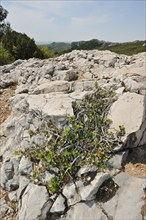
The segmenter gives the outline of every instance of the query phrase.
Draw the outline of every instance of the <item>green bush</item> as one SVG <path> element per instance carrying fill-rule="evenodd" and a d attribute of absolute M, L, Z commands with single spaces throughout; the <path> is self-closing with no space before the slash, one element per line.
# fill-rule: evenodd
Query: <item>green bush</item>
<path fill-rule="evenodd" d="M 114 94 L 113 90 L 107 90 L 96 85 L 96 89 L 95 93 L 87 96 L 81 101 L 74 104 L 74 116 L 68 118 L 68 123 L 62 129 L 55 127 L 51 121 L 48 123 L 46 128 L 40 128 L 39 131 L 29 131 L 30 136 L 32 137 L 38 134 L 42 136 L 44 140 L 44 144 L 40 146 L 33 144 L 26 149 L 21 151 L 21 156 L 24 155 L 35 163 L 34 174 L 32 176 L 34 181 L 40 181 L 40 177 L 45 170 L 52 171 L 58 169 L 51 181 L 48 187 L 50 191 L 55 192 L 59 192 L 66 183 L 70 180 L 76 178 L 77 171 L 84 165 L 96 165 L 98 170 L 103 170 L 106 166 L 107 162 L 111 156 L 111 153 L 114 147 L 118 145 L 118 140 L 114 136 L 109 130 L 111 122 L 107 117 L 108 112 L 110 107 L 114 100 Z M 39 165 L 41 161 L 41 166 Z"/>
<path fill-rule="evenodd" d="M 54 53 L 47 48 L 47 46 L 44 46 L 41 45 L 37 46 L 38 48 L 42 53 L 43 54 L 43 58 L 50 58 L 54 57 Z"/>
<path fill-rule="evenodd" d="M 10 63 L 14 61 L 14 57 L 9 53 L 10 52 L 6 50 L 3 45 L 1 41 L 0 44 L 0 65 L 4 65 Z"/>

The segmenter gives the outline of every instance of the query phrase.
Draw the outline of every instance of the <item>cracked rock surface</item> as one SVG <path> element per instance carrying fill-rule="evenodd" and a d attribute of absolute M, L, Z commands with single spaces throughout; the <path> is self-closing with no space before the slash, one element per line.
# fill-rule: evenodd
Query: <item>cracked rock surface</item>
<path fill-rule="evenodd" d="M 40 220 L 69 219 L 126 220 L 146 220 L 146 201 L 145 196 L 146 172 L 146 80 L 145 58 L 146 52 L 131 56 L 121 55 L 107 51 L 100 51 L 96 50 L 88 51 L 75 51 L 62 55 L 56 58 L 41 60 L 32 58 L 28 60 L 19 60 L 11 64 L 0 67 L 0 114 L 0 165 L 1 169 L 0 176 L 0 217 L 5 220 Z M 29 148 L 28 143 L 35 144 L 43 144 L 43 139 L 40 135 L 30 139 L 28 133 L 29 130 L 36 130 L 47 123 L 51 119 L 59 127 L 66 125 L 66 118 L 73 115 L 73 103 L 78 100 L 82 100 L 86 94 L 92 94 L 95 89 L 94 85 L 96 80 L 101 87 L 108 88 L 116 87 L 116 100 L 112 105 L 109 112 L 109 117 L 113 122 L 110 129 L 116 133 L 121 125 L 125 126 L 125 133 L 122 140 L 123 145 L 119 148 L 114 149 L 115 154 L 108 163 L 108 168 L 103 172 L 97 172 L 97 167 L 82 167 L 77 174 L 77 179 L 66 184 L 60 194 L 50 195 L 47 185 L 54 174 L 57 170 L 51 173 L 48 170 L 41 176 L 43 185 L 38 182 L 33 183 L 30 177 L 31 173 L 35 164 L 24 157 L 20 159 L 14 156 L 13 152 L 21 146 L 25 149 Z M 86 175 L 86 179 L 82 179 L 82 175 Z"/>

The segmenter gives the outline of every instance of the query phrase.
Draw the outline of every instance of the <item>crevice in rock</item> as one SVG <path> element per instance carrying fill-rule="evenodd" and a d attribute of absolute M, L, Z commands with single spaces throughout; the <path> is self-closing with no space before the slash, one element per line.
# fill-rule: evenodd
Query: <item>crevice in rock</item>
<path fill-rule="evenodd" d="M 67 212 L 69 208 L 67 201 L 67 199 L 61 191 L 62 198 L 63 197 L 65 199 L 64 204 L 66 208 L 65 209 L 63 213 L 63 214 Z"/>
<path fill-rule="evenodd" d="M 108 213 L 104 210 L 102 206 L 99 207 L 101 208 L 103 213 L 107 218 L 109 220 L 114 220 L 114 218 L 113 217 L 108 215 Z"/>
<path fill-rule="evenodd" d="M 124 161 L 123 159 L 122 165 L 124 166 L 128 163 L 130 162 L 134 164 L 139 163 L 141 163 L 146 164 L 146 144 L 144 144 L 144 145 L 136 147 L 137 148 L 129 148 L 129 151 L 127 157 L 126 157 Z"/>
<path fill-rule="evenodd" d="M 62 216 L 60 214 L 56 213 L 48 213 L 46 220 L 56 220 L 60 218 Z"/>

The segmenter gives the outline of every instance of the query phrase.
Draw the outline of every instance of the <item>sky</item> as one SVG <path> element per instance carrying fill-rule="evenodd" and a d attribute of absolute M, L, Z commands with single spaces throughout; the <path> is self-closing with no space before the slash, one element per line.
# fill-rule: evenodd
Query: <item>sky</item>
<path fill-rule="evenodd" d="M 12 28 L 13 29 L 19 32 L 26 33 L 29 37 L 33 38 L 37 42 L 47 42 L 51 41 L 56 42 L 69 42 L 83 40 L 87 40 L 96 39 L 114 42 L 125 42 L 139 40 L 145 40 L 146 36 L 146 32 L 145 28 L 146 24 L 146 0 L 76 0 L 24 0 L 0 0 L 1 4 L 9 13 L 7 19 L 10 23 Z"/>

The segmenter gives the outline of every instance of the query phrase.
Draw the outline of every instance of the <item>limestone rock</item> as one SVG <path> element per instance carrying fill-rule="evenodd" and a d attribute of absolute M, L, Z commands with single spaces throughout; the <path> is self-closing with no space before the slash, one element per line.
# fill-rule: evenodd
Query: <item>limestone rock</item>
<path fill-rule="evenodd" d="M 32 110 L 40 109 L 43 115 L 47 115 L 53 118 L 53 117 L 58 116 L 56 117 L 71 116 L 73 115 L 72 103 L 72 99 L 66 94 L 59 95 L 52 93 L 54 94 L 48 94 L 42 95 L 44 94 L 36 95 L 30 95 L 28 98 L 29 108 L 30 112 Z"/>
<path fill-rule="evenodd" d="M 9 193 L 8 196 L 10 201 L 15 202 L 17 201 L 17 191 L 13 191 Z"/>
<path fill-rule="evenodd" d="M 136 131 L 140 130 L 140 128 L 143 122 L 144 106 L 144 96 L 138 94 L 127 92 L 120 96 L 118 100 L 112 104 L 109 115 L 109 117 L 112 121 L 111 129 L 114 133 L 119 131 L 119 125 L 124 125 L 126 134 L 125 133 L 125 137 L 128 137 L 128 135 L 133 134 L 134 138 L 133 136 L 132 146 L 131 147 L 137 146 L 136 144 L 139 142 L 143 134 L 143 130 L 140 131 L 139 137 L 135 137 L 134 134 Z"/>
<path fill-rule="evenodd" d="M 38 186 L 32 183 L 30 183 L 27 187 L 21 199 L 20 204 L 20 208 L 18 220 L 27 220 L 29 219 L 34 220 L 45 220 L 48 212 L 52 205 L 52 201 L 49 198 L 48 192 L 44 186 Z"/>
<path fill-rule="evenodd" d="M 39 86 L 34 90 L 34 94 L 44 94 L 54 92 L 61 92 L 68 93 L 70 89 L 70 84 L 68 82 L 59 80 L 60 81 L 54 81 L 47 83 L 42 84 Z"/>
<path fill-rule="evenodd" d="M 96 50 L 86 51 L 79 51 L 75 50 L 71 52 L 52 59 L 41 60 L 34 58 L 27 60 L 19 60 L 10 65 L 0 66 L 0 73 L 1 79 L 0 86 L 3 92 L 9 87 L 15 84 L 17 88 L 13 97 L 9 99 L 8 103 L 11 113 L 7 119 L 0 125 L 0 158 L 2 163 L 1 172 L 1 186 L 8 191 L 10 200 L 19 200 L 19 219 L 38 219 L 45 220 L 49 211 L 52 213 L 48 215 L 64 214 L 68 208 L 65 219 L 107 219 L 122 219 L 141 219 L 140 213 L 143 195 L 140 186 L 144 180 L 128 176 L 122 173 L 117 175 L 115 168 L 120 169 L 124 154 L 126 157 L 126 153 L 118 153 L 109 161 L 111 167 L 116 167 L 107 173 L 98 173 L 96 176 L 96 170 L 81 168 L 77 176 L 76 185 L 72 182 L 66 184 L 61 195 L 56 200 L 56 196 L 50 199 L 47 191 L 45 187 L 34 185 L 25 175 L 29 175 L 32 169 L 32 163 L 23 157 L 19 166 L 19 160 L 12 157 L 13 152 L 21 146 L 24 150 L 29 148 L 29 144 L 34 143 L 42 146 L 44 139 L 38 135 L 29 139 L 28 130 L 37 130 L 42 126 L 46 125 L 51 118 L 58 127 L 64 126 L 67 121 L 66 117 L 74 114 L 73 109 L 73 105 L 76 100 L 82 100 L 88 94 L 92 94 L 95 88 L 94 84 L 96 80 L 101 87 L 109 89 L 115 87 L 117 93 L 116 95 L 117 101 L 112 105 L 109 117 L 113 120 L 112 128 L 115 133 L 119 130 L 119 125 L 125 125 L 126 135 L 121 139 L 124 143 L 122 147 L 131 148 L 135 155 L 141 155 L 140 150 L 140 145 L 145 146 L 146 142 L 146 100 L 145 53 L 137 54 L 133 56 L 120 55 L 107 51 L 100 51 Z M 96 194 L 102 183 L 111 176 L 120 187 L 115 196 L 104 204 L 102 204 L 103 212 L 95 202 Z M 49 183 L 51 176 L 47 171 L 41 175 L 43 184 Z M 3 203 L 3 210 L 9 212 L 9 204 Z M 94 179 L 90 177 L 90 173 L 95 174 Z M 59 172 L 55 170 L 54 174 Z"/>
<path fill-rule="evenodd" d="M 18 176 L 14 176 L 13 179 L 8 180 L 5 185 L 5 189 L 10 192 L 11 191 L 17 190 L 19 186 L 19 183 Z"/>
<path fill-rule="evenodd" d="M 92 220 L 90 219 L 95 220 L 99 219 L 102 220 L 108 220 L 108 219 L 104 213 L 102 211 L 100 207 L 98 207 L 96 203 L 94 202 L 96 201 L 92 201 L 84 203 L 79 203 L 69 209 L 69 210 L 65 216 L 66 217 L 63 217 L 59 220 L 63 219 L 61 220 L 74 220 L 76 219 L 81 220 L 85 219 L 88 220 Z"/>
<path fill-rule="evenodd" d="M 93 166 L 85 165 L 82 167 L 81 167 L 77 174 L 77 176 L 81 177 L 84 173 L 85 174 L 87 175 L 89 173 L 98 171 L 97 170 L 97 166 Z"/>
<path fill-rule="evenodd" d="M 99 188 L 105 180 L 106 180 L 111 177 L 110 176 L 108 173 L 104 173 L 100 172 L 102 173 L 97 173 L 95 177 L 88 185 L 84 185 L 84 182 L 80 180 L 76 181 L 75 183 L 71 182 L 66 185 L 63 190 L 63 194 L 67 199 L 69 207 L 70 206 L 75 204 L 81 201 L 81 200 L 86 201 L 94 200 L 96 196 L 96 194 Z"/>
<path fill-rule="evenodd" d="M 104 173 L 100 172 L 102 173 L 97 173 L 97 175 L 95 177 L 93 181 L 91 181 L 89 185 L 85 186 L 81 189 L 79 188 L 80 193 L 82 200 L 85 200 L 86 201 L 95 199 L 96 194 L 99 188 L 105 180 L 109 179 L 110 177 L 111 176 L 107 173 Z"/>
<path fill-rule="evenodd" d="M 56 176 L 55 175 L 48 172 L 49 171 L 44 171 L 46 172 L 42 174 L 39 179 L 41 180 L 41 182 L 49 184 L 52 178 Z"/>
<path fill-rule="evenodd" d="M 30 182 L 30 179 L 26 178 L 26 176 L 20 176 L 19 179 L 19 187 L 17 195 L 19 199 L 20 199 L 25 191 L 26 188 Z"/>
<path fill-rule="evenodd" d="M 82 198 L 81 197 L 78 191 L 80 185 L 81 186 L 83 187 L 83 183 L 80 181 L 79 180 L 76 184 L 76 185 L 72 182 L 67 183 L 63 189 L 63 193 L 62 191 L 63 194 L 67 199 L 68 206 L 71 206 L 81 201 Z"/>
<path fill-rule="evenodd" d="M 60 194 L 55 201 L 50 210 L 51 213 L 55 213 L 53 212 L 58 213 L 64 213 L 64 212 L 67 207 L 65 205 L 65 198 Z"/>
<path fill-rule="evenodd" d="M 12 179 L 14 174 L 14 170 L 13 165 L 10 159 L 9 159 L 7 160 L 3 163 L 3 164 L 1 168 L 1 179 L 0 177 L 1 181 L 1 185 L 4 189 L 6 183 L 7 183 L 8 180 Z"/>
<path fill-rule="evenodd" d="M 111 168 L 120 169 L 121 169 L 123 164 L 122 164 L 125 157 L 126 159 L 128 155 L 128 151 L 124 152 L 122 152 L 118 153 L 111 158 L 107 163 L 107 166 Z"/>
<path fill-rule="evenodd" d="M 146 180 L 134 177 L 133 177 L 125 173 L 119 173 L 114 179 L 114 180 L 119 186 L 120 187 L 115 196 L 110 200 L 102 205 L 104 210 L 111 216 L 114 218 L 112 219 L 126 219 L 130 220 L 137 219 L 142 219 L 141 212 L 141 207 L 142 207 L 144 203 L 143 198 L 143 191 L 142 186 Z"/>
<path fill-rule="evenodd" d="M 31 172 L 33 167 L 33 163 L 29 160 L 23 156 L 20 162 L 19 169 L 19 173 L 22 175 L 29 175 Z"/>
<path fill-rule="evenodd" d="M 76 72 L 72 69 L 68 70 L 63 70 L 55 72 L 56 77 L 53 78 L 54 80 L 56 78 L 56 80 L 60 80 L 71 81 L 77 80 L 78 77 Z"/>
<path fill-rule="evenodd" d="M 17 189 L 19 185 L 18 182 L 18 168 L 19 164 L 18 159 L 14 158 L 9 158 L 7 159 L 6 159 L 2 165 L 1 170 L 0 176 L 1 178 L 0 177 L 1 183 L 1 187 L 4 188 L 9 191 L 12 191 Z"/>
<path fill-rule="evenodd" d="M 3 220 L 5 216 L 5 213 L 9 213 L 14 211 L 11 207 L 7 205 L 4 199 L 0 199 L 0 216 Z"/>

